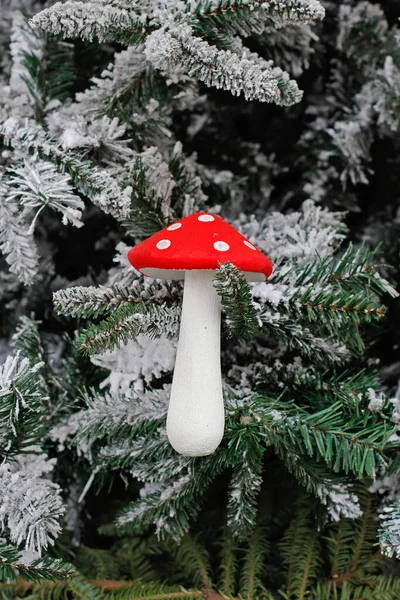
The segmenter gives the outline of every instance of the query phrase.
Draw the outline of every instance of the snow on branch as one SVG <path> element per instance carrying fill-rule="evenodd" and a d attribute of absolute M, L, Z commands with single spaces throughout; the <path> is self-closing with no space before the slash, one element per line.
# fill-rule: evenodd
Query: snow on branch
<path fill-rule="evenodd" d="M 73 415 L 71 424 L 80 423 L 73 441 L 85 454 L 89 451 L 97 439 L 111 439 L 114 443 L 118 441 L 129 442 L 133 451 L 132 442 L 147 429 L 152 431 L 166 419 L 170 390 L 168 385 L 165 389 L 147 391 L 141 395 L 131 394 L 124 395 L 118 394 L 99 396 L 90 399 L 88 408 Z M 67 423 L 52 429 L 52 439 L 57 439 L 57 430 L 61 434 Z"/>
<path fill-rule="evenodd" d="M 15 356 L 8 356 L 4 364 L 0 366 L 0 447 L 9 453 L 16 446 L 18 450 L 23 445 L 29 445 L 35 442 L 40 432 L 40 416 L 47 408 L 47 397 L 43 396 L 41 388 L 41 378 L 37 372 L 43 365 L 42 361 L 31 367 L 27 358 L 21 358 L 19 350 Z"/>
<path fill-rule="evenodd" d="M 303 356 L 312 361 L 328 364 L 336 365 L 343 364 L 349 359 L 350 355 L 346 345 L 330 337 L 325 338 L 312 332 L 310 328 L 306 327 L 302 324 L 276 312 L 267 309 L 262 311 L 261 316 L 264 331 L 281 340 L 291 350 L 297 350 Z"/>
<path fill-rule="evenodd" d="M 101 353 L 115 348 L 142 333 L 152 338 L 164 336 L 174 338 L 177 334 L 179 325 L 180 311 L 175 307 L 169 307 L 164 304 L 159 306 L 150 304 L 136 303 L 132 305 L 122 306 L 117 310 L 106 320 L 102 321 L 97 325 L 93 324 L 81 333 L 78 343 L 83 352 L 88 354 Z"/>
<path fill-rule="evenodd" d="M 60 494 L 61 490 L 59 486 L 51 481 L 48 477 L 54 466 L 54 460 L 48 460 L 45 455 L 20 455 L 11 462 L 4 462 L 0 467 L 0 485 L 2 492 L 0 500 L 0 523 L 3 530 L 7 528 L 11 541 L 17 545 L 24 544 L 26 549 L 38 552 L 54 543 L 54 539 L 61 531 L 59 520 L 65 511 Z"/>
<path fill-rule="evenodd" d="M 400 559 L 400 502 L 384 507 L 380 515 L 381 527 L 379 533 L 380 544 L 382 552 L 387 556 L 392 557 L 394 556 L 398 559 Z"/>
<path fill-rule="evenodd" d="M 291 212 L 284 214 L 280 212 L 272 212 L 264 219 L 260 221 L 253 217 L 241 216 L 234 224 L 248 239 L 267 254 L 276 267 L 277 262 L 288 261 L 294 266 L 305 267 L 311 262 L 315 261 L 316 257 L 324 258 L 331 255 L 340 245 L 346 237 L 346 227 L 344 223 L 344 213 L 330 211 L 310 200 L 306 200 L 299 211 Z"/>
<path fill-rule="evenodd" d="M 243 443 L 242 453 L 235 467 L 233 472 L 228 495 L 227 516 L 228 524 L 235 538 L 241 540 L 246 540 L 256 524 L 258 503 L 257 502 L 259 493 L 263 482 L 262 473 L 265 448 L 260 444 L 257 436 L 248 435 Z"/>
<path fill-rule="evenodd" d="M 259 333 L 261 326 L 261 320 L 258 308 L 253 301 L 250 288 L 243 273 L 236 267 L 230 263 L 222 263 L 216 273 L 213 283 L 216 290 L 221 299 L 222 309 L 226 315 L 226 319 L 229 335 L 238 339 L 250 339 Z"/>
<path fill-rule="evenodd" d="M 144 526 L 155 525 L 157 535 L 161 538 L 165 536 L 178 540 L 188 531 L 190 522 L 196 517 L 200 509 L 199 499 L 204 494 L 205 490 L 221 471 L 224 465 L 222 457 L 213 456 L 204 458 L 196 467 L 189 470 L 188 466 L 195 464 L 187 462 L 181 464 L 187 469 L 181 469 L 181 473 L 168 479 L 166 476 L 161 483 L 147 483 L 141 491 L 140 498 L 129 506 L 120 516 L 117 521 L 117 526 L 120 531 L 128 532 L 138 530 Z M 147 471 L 152 471 L 152 465 L 147 464 Z M 146 468 L 143 459 L 144 472 Z M 145 472 L 141 474 L 145 478 Z M 179 519 L 175 517 L 179 513 Z"/>
<path fill-rule="evenodd" d="M 18 121 L 14 118 L 10 118 L 4 123 L 0 125 L 0 137 L 5 145 L 24 152 L 35 152 L 43 159 L 49 160 L 56 165 L 59 171 L 68 173 L 71 177 L 74 185 L 96 205 L 106 213 L 113 215 L 116 219 L 123 220 L 128 218 L 130 214 L 131 194 L 132 190 L 130 186 L 124 187 L 116 177 L 112 177 L 106 169 L 100 169 L 87 160 L 83 160 L 78 156 L 64 150 L 39 126 L 26 127 L 20 126 Z"/>
<path fill-rule="evenodd" d="M 99 286 L 87 286 L 89 287 L 77 286 L 58 290 L 53 295 L 53 304 L 57 313 L 67 316 L 72 316 L 93 317 L 113 312 L 117 308 L 145 301 L 160 303 L 168 298 L 168 288 L 157 282 L 150 285 L 145 289 L 137 279 L 131 286 L 126 286 L 115 284 L 109 287 Z"/>
<path fill-rule="evenodd" d="M 166 72 L 177 65 L 182 65 L 188 73 L 203 82 L 209 87 L 214 87 L 229 91 L 234 95 L 243 94 L 247 100 L 258 100 L 262 102 L 272 102 L 282 106 L 289 106 L 300 101 L 302 97 L 302 93 L 299 89 L 296 82 L 290 79 L 287 73 L 276 67 L 262 68 L 258 62 L 230 51 L 220 50 L 197 37 L 193 35 L 191 26 L 184 24 L 177 24 L 169 27 L 156 30 L 147 37 L 144 50 L 146 57 L 157 69 Z"/>
<path fill-rule="evenodd" d="M 201 23 L 211 21 L 215 26 L 225 28 L 229 31 L 238 32 L 244 35 L 248 35 L 255 32 L 261 32 L 264 28 L 267 20 L 271 20 L 277 27 L 287 23 L 295 23 L 308 24 L 325 16 L 325 9 L 318 0 L 219 0 L 215 1 L 200 0 L 192 12 Z"/>
<path fill-rule="evenodd" d="M 338 481 L 337 476 L 333 477 L 331 473 L 323 465 L 303 456 L 300 456 L 286 449 L 282 449 L 279 453 L 280 458 L 290 473 L 292 473 L 302 486 L 319 499 L 322 504 L 327 506 L 328 513 L 333 521 L 337 521 L 341 518 L 349 518 L 354 519 L 360 517 L 362 513 L 359 501 L 350 482 L 344 480 Z"/>
<path fill-rule="evenodd" d="M 68 38 L 78 37 L 91 41 L 96 38 L 101 42 L 117 38 L 119 30 L 128 31 L 132 34 L 137 31 L 139 36 L 143 27 L 140 16 L 131 11 L 101 2 L 84 2 L 68 0 L 65 2 L 58 2 L 34 16 L 30 22 L 33 27 L 40 27 L 50 33 L 63 35 Z"/>
<path fill-rule="evenodd" d="M 9 188 L 0 179 L 0 250 L 5 256 L 7 262 L 10 266 L 10 271 L 15 274 L 20 281 L 26 285 L 30 285 L 34 279 L 38 271 L 39 265 L 39 258 L 36 246 L 34 242 L 32 233 L 28 231 L 28 225 L 21 212 L 16 202 L 12 202 L 9 197 Z"/>
<path fill-rule="evenodd" d="M 81 227 L 83 223 L 81 219 L 84 203 L 78 195 L 73 192 L 71 177 L 67 174 L 59 173 L 53 164 L 39 160 L 30 162 L 26 160 L 23 165 L 8 170 L 9 199 L 18 203 L 23 209 L 24 213 L 28 214 L 32 210 L 36 212 L 29 231 L 33 231 L 36 220 L 43 209 L 48 207 L 62 214 L 62 221 L 64 225 L 70 223 L 77 227 Z"/>
<path fill-rule="evenodd" d="M 22 552 L 13 546 L 0 540 L 0 580 L 5 581 L 22 580 L 37 583 L 40 581 L 62 581 L 74 575 L 73 566 L 67 563 L 63 563 L 61 559 L 56 559 L 46 556 L 30 560 L 31 557 L 35 557 L 35 553 L 29 552 Z"/>

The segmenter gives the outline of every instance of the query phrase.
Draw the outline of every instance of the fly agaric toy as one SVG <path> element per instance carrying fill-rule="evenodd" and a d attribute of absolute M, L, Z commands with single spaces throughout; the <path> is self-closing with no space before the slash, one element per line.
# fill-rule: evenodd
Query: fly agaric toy
<path fill-rule="evenodd" d="M 170 443 L 177 452 L 187 456 L 200 456 L 212 454 L 221 442 L 224 431 L 224 407 L 222 389 L 220 354 L 220 332 L 221 312 L 220 299 L 213 285 L 213 277 L 220 264 L 228 261 L 245 273 L 247 281 L 264 281 L 272 272 L 272 265 L 269 259 L 234 228 L 217 215 L 201 212 L 181 219 L 158 232 L 129 251 L 128 258 L 133 267 L 145 275 L 166 280 L 184 279 L 184 293 L 178 346 L 167 419 L 167 433 Z"/>

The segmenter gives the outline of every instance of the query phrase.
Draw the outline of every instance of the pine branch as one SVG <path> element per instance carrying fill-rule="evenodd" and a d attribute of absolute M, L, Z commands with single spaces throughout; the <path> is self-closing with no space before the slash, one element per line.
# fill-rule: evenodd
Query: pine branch
<path fill-rule="evenodd" d="M 250 288 L 244 275 L 233 265 L 229 263 L 223 263 L 219 268 L 215 275 L 214 282 L 214 287 L 221 298 L 222 308 L 226 315 L 226 319 L 229 335 L 238 339 L 251 339 L 256 335 L 260 328 L 261 323 L 259 313 L 252 300 Z"/>
<path fill-rule="evenodd" d="M 326 13 L 320 2 L 312 0 L 232 0 L 201 0 L 191 11 L 197 20 L 196 33 L 207 35 L 210 25 L 223 30 L 230 34 L 250 35 L 256 33 L 260 34 L 265 28 L 267 22 L 272 21 L 275 26 L 281 26 L 286 23 L 310 23 L 317 19 L 322 19 Z"/>
<path fill-rule="evenodd" d="M 151 235 L 163 228 L 168 220 L 172 220 L 169 208 L 168 201 L 165 205 L 164 197 L 157 192 L 152 185 L 147 173 L 142 155 L 138 154 L 131 168 L 130 179 L 132 186 L 132 209 L 128 218 L 123 221 L 128 234 L 134 236 Z"/>
<path fill-rule="evenodd" d="M 40 158 L 51 161 L 61 171 L 70 175 L 75 186 L 97 206 L 107 213 L 112 215 L 119 220 L 127 219 L 130 213 L 131 197 L 131 188 L 120 185 L 107 171 L 99 169 L 89 161 L 85 161 L 77 155 L 65 151 L 48 136 L 42 128 L 33 126 L 28 128 L 20 127 L 16 119 L 12 118 L 0 125 L 0 141 L 6 146 L 28 153 L 37 153 Z"/>
<path fill-rule="evenodd" d="M 163 304 L 159 306 L 149 304 L 135 303 L 136 304 L 119 307 L 107 320 L 102 321 L 97 325 L 91 325 L 79 335 L 78 344 L 84 353 L 90 354 L 101 353 L 115 348 L 142 333 L 152 338 L 164 336 L 169 337 L 175 337 L 178 331 L 180 314 L 176 308 L 171 308 Z"/>
<path fill-rule="evenodd" d="M 27 18 L 21 14 L 14 21 L 11 50 L 13 57 L 14 67 L 20 63 L 19 86 L 21 92 L 23 83 L 28 96 L 29 103 L 32 107 L 37 121 L 43 122 L 50 107 L 51 100 L 65 101 L 68 97 L 74 82 L 75 74 L 73 59 L 73 45 L 45 36 L 44 32 L 33 29 L 29 24 Z"/>
<path fill-rule="evenodd" d="M 274 283 L 290 284 L 296 288 L 302 288 L 302 286 L 329 286 L 328 289 L 358 293 L 380 294 L 387 293 L 396 298 L 398 294 L 389 283 L 379 275 L 377 268 L 378 266 L 376 256 L 380 249 L 380 245 L 372 250 L 364 246 L 355 248 L 351 243 L 342 256 L 328 256 L 322 260 L 318 258 L 306 266 L 299 268 L 288 269 L 275 271 L 273 279 Z"/>
<path fill-rule="evenodd" d="M 377 466 L 385 464 L 384 451 L 394 430 L 393 425 L 381 420 L 371 413 L 357 414 L 349 418 L 343 410 L 341 403 L 337 403 L 313 414 L 308 414 L 305 410 L 281 401 L 258 397 L 254 397 L 254 404 L 249 405 L 248 409 L 253 420 L 249 423 L 230 421 L 228 433 L 232 444 L 239 444 L 244 435 L 248 435 L 247 428 L 267 444 L 272 445 L 279 454 L 286 448 L 294 454 L 314 457 L 325 462 L 329 468 L 336 472 L 341 470 L 346 473 L 350 472 L 360 478 L 364 476 L 374 476 Z"/>
<path fill-rule="evenodd" d="M 125 510 L 117 520 L 119 531 L 124 532 L 134 531 L 140 528 L 155 524 L 157 535 L 161 538 L 169 535 L 175 540 L 182 538 L 189 529 L 189 525 L 200 511 L 199 500 L 214 479 L 221 471 L 224 465 L 222 457 L 214 455 L 204 459 L 198 464 L 194 474 L 183 475 L 169 481 L 164 479 L 163 483 L 153 486 L 149 490 L 145 490 L 141 498 Z"/>
<path fill-rule="evenodd" d="M 385 507 L 380 514 L 381 527 L 379 533 L 379 538 L 381 549 L 386 556 L 400 558 L 400 502 L 398 502 Z"/>
<path fill-rule="evenodd" d="M 42 581 L 50 582 L 63 581 L 74 576 L 73 566 L 63 562 L 59 559 L 55 559 L 48 557 L 44 557 L 27 564 L 20 562 L 21 556 L 19 551 L 15 548 L 0 541 L 0 581 L 8 580 L 17 581 L 23 580 L 38 583 Z"/>
<path fill-rule="evenodd" d="M 49 396 L 49 387 L 46 379 L 50 376 L 47 351 L 44 349 L 38 328 L 41 322 L 33 320 L 33 316 L 30 318 L 22 316 L 12 338 L 13 347 L 19 352 L 22 358 L 27 358 L 32 367 L 39 362 L 42 366 L 36 373 L 38 385 L 43 396 Z"/>
<path fill-rule="evenodd" d="M 259 525 L 250 537 L 248 547 L 245 553 L 244 562 L 240 578 L 240 597 L 244 597 L 250 600 L 255 600 L 260 597 L 265 590 L 261 577 L 264 569 L 266 556 L 269 551 L 270 547 L 265 528 Z"/>
<path fill-rule="evenodd" d="M 79 427 L 74 439 L 74 444 L 85 446 L 89 451 L 95 441 L 101 439 L 109 439 L 115 444 L 122 441 L 126 444 L 131 444 L 131 458 L 132 460 L 135 448 L 133 444 L 138 437 L 155 433 L 166 417 L 169 395 L 169 389 L 147 391 L 141 395 L 113 396 L 109 395 L 92 397 L 85 395 L 88 408 L 73 416 L 74 422 L 78 417 Z"/>
<path fill-rule="evenodd" d="M 30 447 L 39 441 L 43 432 L 43 420 L 48 408 L 48 397 L 42 395 L 42 384 L 37 372 L 43 367 L 43 363 L 38 363 L 31 367 L 27 358 L 21 359 L 19 351 L 15 357 L 9 356 L 0 368 L 0 424 L 0 452 L 7 455 L 20 452 Z"/>
<path fill-rule="evenodd" d="M 8 198 L 22 207 L 24 214 L 28 215 L 31 210 L 36 211 L 30 230 L 32 229 L 38 216 L 43 209 L 47 207 L 62 214 L 62 221 L 64 225 L 70 223 L 77 227 L 83 227 L 82 212 L 85 206 L 83 200 L 73 192 L 71 177 L 67 174 L 60 174 L 54 165 L 40 160 L 33 161 L 25 161 L 24 165 L 12 168 L 7 171 L 8 178 L 7 182 L 9 187 Z"/>
<path fill-rule="evenodd" d="M 316 581 L 318 571 L 321 561 L 321 554 L 320 543 L 318 539 L 318 530 L 310 515 L 310 508 L 303 503 L 299 508 L 296 516 L 284 536 L 280 546 L 283 559 L 283 564 L 288 568 L 287 581 L 288 597 L 303 600 L 308 596 L 309 589 L 311 584 Z"/>
<path fill-rule="evenodd" d="M 311 330 L 297 322 L 283 317 L 278 313 L 274 313 L 264 310 L 262 314 L 263 330 L 267 333 L 282 340 L 287 345 L 290 350 L 294 349 L 298 351 L 307 358 L 318 363 L 329 364 L 343 364 L 349 357 L 349 352 L 344 344 L 329 338 L 324 338 L 313 334 Z"/>
<path fill-rule="evenodd" d="M 172 287 L 167 284 L 154 283 L 144 288 L 140 280 L 136 280 L 131 286 L 123 286 L 115 284 L 109 287 L 102 286 L 98 287 L 94 286 L 84 287 L 81 286 L 61 289 L 53 293 L 53 304 L 56 312 L 65 316 L 80 317 L 86 318 L 91 317 L 96 317 L 113 312 L 120 307 L 130 306 L 136 303 L 149 302 L 155 304 L 160 304 L 177 296 L 177 292 Z"/>
<path fill-rule="evenodd" d="M 189 75 L 195 77 L 210 87 L 216 87 L 229 91 L 234 95 L 243 94 L 246 100 L 258 100 L 262 102 L 271 102 L 283 106 L 289 106 L 300 101 L 302 96 L 295 81 L 289 79 L 289 75 L 277 67 L 272 68 L 264 62 L 264 66 L 260 66 L 254 59 L 241 57 L 233 52 L 221 50 L 192 35 L 191 26 L 179 24 L 166 30 L 159 29 L 150 34 L 146 39 L 144 52 L 147 58 L 155 68 L 168 72 L 168 69 L 176 65 L 182 65 Z"/>
<path fill-rule="evenodd" d="M 236 587 L 237 571 L 237 564 L 236 547 L 233 538 L 228 529 L 224 529 L 221 546 L 221 552 L 219 586 L 222 594 L 229 597 L 233 596 Z"/>
<path fill-rule="evenodd" d="M 28 232 L 28 225 L 22 215 L 16 203 L 9 200 L 9 189 L 0 178 L 0 250 L 5 256 L 7 262 L 10 266 L 10 271 L 16 275 L 20 281 L 26 285 L 30 285 L 36 276 L 39 265 L 39 258 L 36 246 L 33 239 L 33 235 Z"/>
<path fill-rule="evenodd" d="M 356 484 L 355 488 L 359 497 L 362 511 L 359 517 L 355 520 L 343 519 L 329 526 L 327 541 L 330 554 L 329 558 L 332 574 L 338 585 L 342 585 L 346 581 L 365 584 L 365 580 L 358 576 L 362 572 L 373 573 L 385 564 L 385 560 L 380 554 L 376 552 L 377 522 L 374 497 L 368 490 L 365 484 Z"/>
<path fill-rule="evenodd" d="M 242 439 L 242 448 L 236 450 L 235 466 L 230 484 L 227 509 L 228 513 L 227 520 L 231 531 L 234 537 L 240 541 L 246 540 L 255 527 L 258 507 L 257 502 L 262 483 L 262 478 L 261 474 L 263 466 L 263 461 L 265 449 L 261 444 L 258 436 L 249 431 L 249 435 Z"/>
<path fill-rule="evenodd" d="M 139 14 L 132 11 L 111 6 L 104 2 L 82 2 L 68 0 L 64 3 L 58 2 L 49 8 L 45 9 L 33 17 L 30 22 L 33 27 L 39 27 L 53 34 L 60 34 L 67 38 L 79 37 L 85 40 L 91 41 L 96 38 L 99 42 L 110 41 L 119 41 L 123 43 L 137 44 L 142 42 L 146 29 Z"/>
<path fill-rule="evenodd" d="M 342 479 L 328 470 L 325 466 L 309 458 L 297 455 L 291 452 L 287 449 L 279 448 L 277 451 L 280 458 L 288 470 L 307 491 L 311 493 L 320 500 L 322 504 L 326 505 L 331 518 L 336 521 L 344 517 L 353 519 L 359 517 L 361 514 L 360 504 L 351 484 L 347 481 Z"/>
<path fill-rule="evenodd" d="M 178 599 L 195 600 L 199 598 L 206 598 L 204 590 L 186 590 L 179 586 L 171 586 L 159 583 L 152 583 L 138 582 L 133 584 L 125 583 L 125 586 L 119 586 L 117 590 L 113 593 L 114 600 L 137 600 L 141 599 L 152 600 L 173 600 Z"/>
<path fill-rule="evenodd" d="M 176 555 L 176 559 L 186 575 L 187 575 L 196 587 L 203 588 L 212 588 L 212 582 L 210 576 L 210 558 L 206 550 L 198 541 L 195 537 L 186 534 L 180 542 Z"/>

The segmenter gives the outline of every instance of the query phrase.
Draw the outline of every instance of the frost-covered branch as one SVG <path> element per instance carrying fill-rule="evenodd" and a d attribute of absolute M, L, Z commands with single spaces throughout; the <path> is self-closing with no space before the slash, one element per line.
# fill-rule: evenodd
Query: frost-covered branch
<path fill-rule="evenodd" d="M 62 214 L 63 225 L 70 223 L 77 227 L 81 227 L 83 223 L 81 219 L 84 203 L 79 196 L 74 193 L 70 175 L 59 173 L 53 164 L 38 160 L 34 162 L 25 161 L 24 165 L 17 167 L 8 170 L 9 198 L 23 208 L 24 213 L 28 214 L 32 211 L 36 211 L 30 230 L 32 230 L 38 216 L 43 209 L 48 207 Z"/>
<path fill-rule="evenodd" d="M 79 345 L 83 351 L 89 354 L 100 353 L 114 348 L 143 333 L 152 338 L 156 338 L 161 336 L 176 337 L 178 330 L 180 313 L 178 309 L 162 305 L 149 305 L 136 303 L 128 306 L 123 306 L 116 311 L 107 319 L 96 325 L 90 325 L 88 329 L 82 332 L 79 339 Z"/>
<path fill-rule="evenodd" d="M 386 556 L 400 558 L 400 504 L 398 501 L 397 503 L 384 507 L 379 516 L 380 516 L 381 526 L 379 534 L 381 549 Z"/>
<path fill-rule="evenodd" d="M 36 152 L 41 158 L 49 160 L 56 165 L 59 170 L 69 174 L 77 188 L 105 212 L 111 214 L 116 218 L 120 220 L 127 218 L 130 214 L 131 190 L 129 186 L 124 187 L 113 177 L 106 170 L 100 169 L 88 161 L 81 159 L 79 155 L 73 154 L 65 151 L 38 126 L 28 128 L 20 126 L 16 119 L 12 118 L 0 125 L 0 137 L 5 145 L 27 153 Z"/>
<path fill-rule="evenodd" d="M 21 448 L 33 445 L 37 442 L 42 431 L 41 417 L 46 413 L 48 398 L 44 396 L 41 387 L 41 379 L 37 372 L 44 366 L 42 361 L 31 367 L 27 358 L 21 358 L 19 351 L 15 356 L 9 356 L 0 368 L 0 454 L 17 453 Z"/>
<path fill-rule="evenodd" d="M 61 34 L 66 38 L 79 37 L 90 41 L 97 38 L 100 42 L 117 39 L 123 30 L 125 37 L 134 38 L 137 44 L 142 36 L 143 26 L 143 21 L 138 13 L 110 5 L 105 2 L 83 2 L 70 0 L 66 2 L 58 2 L 34 16 L 30 21 L 33 27 L 40 27 L 52 34 Z"/>
<path fill-rule="evenodd" d="M 272 21 L 275 26 L 281 26 L 286 23 L 299 23 L 306 24 L 325 17 L 325 10 L 318 0 L 216 0 L 212 1 L 206 0 L 200 0 L 192 11 L 199 22 L 200 27 L 206 25 L 211 21 L 212 25 L 233 33 L 238 32 L 243 35 L 248 35 L 256 33 L 261 33 L 268 21 Z"/>
<path fill-rule="evenodd" d="M 261 67 L 258 62 L 230 51 L 219 50 L 193 35 L 191 26 L 184 24 L 178 24 L 168 28 L 155 30 L 146 40 L 144 52 L 148 60 L 158 69 L 167 73 L 172 68 L 180 63 L 190 75 L 195 77 L 210 87 L 215 87 L 229 91 L 234 95 L 243 94 L 247 100 L 258 100 L 262 102 L 271 102 L 284 106 L 289 106 L 300 101 L 302 96 L 296 82 L 290 79 L 288 74 L 270 64 Z"/>
<path fill-rule="evenodd" d="M 156 282 L 145 288 L 140 280 L 136 280 L 131 286 L 127 286 L 115 284 L 109 287 L 104 286 L 76 287 L 61 289 L 53 294 L 53 304 L 57 313 L 67 316 L 72 316 L 93 317 L 112 312 L 116 309 L 122 306 L 126 306 L 145 301 L 159 304 L 170 299 L 175 299 L 172 288 Z"/>
<path fill-rule="evenodd" d="M 0 467 L 0 482 L 2 493 L 0 500 L 0 512 L 3 531 L 6 527 L 12 540 L 16 545 L 24 544 L 26 549 L 38 552 L 54 543 L 54 539 L 61 531 L 59 520 L 65 510 L 61 498 L 61 490 L 59 486 L 51 481 L 48 477 L 54 466 L 54 460 L 49 460 L 43 455 L 20 455 L 11 462 L 5 462 Z"/>
<path fill-rule="evenodd" d="M 26 285 L 30 285 L 33 281 L 38 271 L 39 258 L 36 246 L 34 242 L 32 233 L 28 231 L 29 225 L 23 217 L 17 204 L 9 199 L 9 188 L 0 180 L 0 251 L 5 255 L 7 263 L 10 265 L 10 271 L 16 275 L 20 281 Z"/>
<path fill-rule="evenodd" d="M 63 581 L 74 574 L 71 564 L 63 563 L 61 559 L 54 559 L 46 556 L 29 561 L 25 553 L 10 545 L 0 541 L 0 581 L 10 581 L 15 580 L 20 582 L 22 580 L 38 583 L 42 581 Z"/>

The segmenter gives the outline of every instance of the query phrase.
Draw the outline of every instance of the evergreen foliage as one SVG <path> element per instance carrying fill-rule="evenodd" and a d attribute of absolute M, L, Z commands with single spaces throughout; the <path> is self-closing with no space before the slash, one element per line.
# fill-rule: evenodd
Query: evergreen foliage
<path fill-rule="evenodd" d="M 400 362 L 398 358 L 399 210 L 400 36 L 396 6 L 391 2 L 308 0 L 137 0 L 43 2 L 4 0 L 0 25 L 0 278 L 0 548 L 0 598 L 116 600 L 184 598 L 231 599 L 392 600 L 399 598 L 400 517 L 399 500 Z M 273 261 L 274 272 L 266 282 L 250 283 L 234 265 L 224 262 L 213 275 L 223 314 L 221 359 L 227 427 L 221 445 L 212 456 L 190 458 L 177 455 L 168 442 L 165 428 L 184 286 L 143 277 L 127 263 L 128 248 L 176 220 L 201 209 L 222 215 Z"/>
<path fill-rule="evenodd" d="M 227 530 L 186 536 L 178 546 L 170 540 L 163 545 L 155 542 L 153 537 L 111 539 L 111 547 L 103 550 L 86 547 L 80 548 L 75 559 L 82 568 L 81 574 L 61 583 L 41 582 L 34 578 L 35 585 L 10 582 L 1 588 L 7 598 L 16 591 L 23 597 L 43 598 L 57 598 L 68 592 L 73 597 L 102 598 L 144 598 L 165 600 L 176 598 L 239 599 L 274 598 L 328 600 L 340 599 L 395 600 L 399 592 L 399 579 L 389 573 L 390 560 L 376 552 L 377 521 L 374 511 L 374 499 L 363 486 L 357 489 L 363 509 L 362 515 L 355 519 L 344 519 L 334 524 L 319 524 L 313 504 L 305 497 L 286 502 L 272 514 L 272 505 L 263 510 L 263 519 L 249 538 L 241 544 L 235 543 Z M 155 578 L 154 567 L 157 563 L 162 580 Z M 297 503 L 297 509 L 289 511 Z"/>

